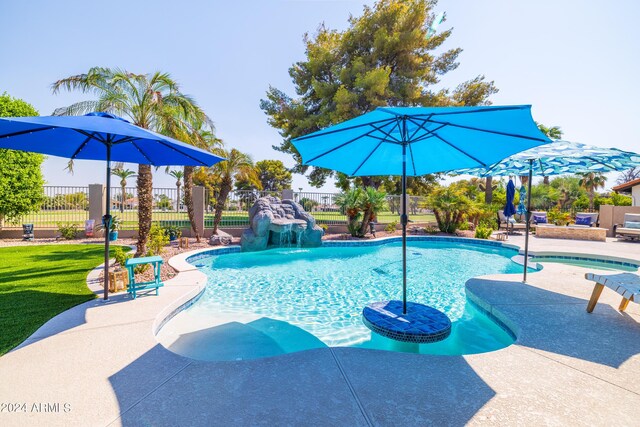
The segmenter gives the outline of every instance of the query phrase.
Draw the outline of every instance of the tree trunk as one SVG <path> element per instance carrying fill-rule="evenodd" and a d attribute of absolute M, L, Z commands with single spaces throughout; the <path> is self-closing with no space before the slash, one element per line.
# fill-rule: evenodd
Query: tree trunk
<path fill-rule="evenodd" d="M 371 208 L 367 208 L 364 212 L 363 218 L 359 231 L 358 237 L 363 237 L 366 235 L 369 225 L 370 221 L 371 223 L 372 212 Z"/>
<path fill-rule="evenodd" d="M 589 194 L 589 208 L 590 212 L 593 212 L 594 210 L 594 203 L 595 193 L 594 191 L 590 191 Z"/>
<path fill-rule="evenodd" d="M 485 182 L 485 202 L 486 204 L 490 204 L 492 203 L 493 193 L 492 182 L 493 178 L 491 176 L 487 176 Z"/>
<path fill-rule="evenodd" d="M 550 184 L 550 180 L 549 176 L 544 176 L 543 180 L 543 184 L 545 185 L 549 185 Z"/>
<path fill-rule="evenodd" d="M 148 241 L 152 220 L 153 201 L 152 192 L 152 180 L 151 165 L 139 164 L 138 169 L 137 187 L 138 195 L 138 239 L 137 244 L 136 257 L 145 256 L 147 252 L 146 245 Z"/>
<path fill-rule="evenodd" d="M 122 190 L 121 199 L 121 207 L 120 209 L 122 215 L 124 212 L 124 205 L 126 197 L 126 183 L 125 185 L 121 185 Z"/>
<path fill-rule="evenodd" d="M 221 221 L 223 211 L 229 192 L 231 191 L 232 185 L 231 179 L 224 179 L 221 183 L 219 196 L 216 202 L 215 211 L 214 221 L 213 234 L 216 234 L 219 225 Z"/>
<path fill-rule="evenodd" d="M 176 212 L 179 212 L 180 210 L 180 185 L 178 184 L 176 185 L 177 189 L 176 206 Z"/>
<path fill-rule="evenodd" d="M 191 228 L 195 236 L 197 242 L 200 243 L 201 236 L 199 234 L 195 222 L 195 215 L 192 196 L 193 183 L 192 179 L 194 168 L 193 166 L 184 166 L 184 189 L 185 195 L 184 195 L 188 216 L 191 226 Z"/>

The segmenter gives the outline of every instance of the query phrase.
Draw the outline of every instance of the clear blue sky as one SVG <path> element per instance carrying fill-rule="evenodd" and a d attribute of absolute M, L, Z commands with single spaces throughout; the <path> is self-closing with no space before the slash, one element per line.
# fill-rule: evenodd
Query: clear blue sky
<path fill-rule="evenodd" d="M 281 140 L 276 130 L 269 127 L 258 103 L 270 84 L 294 95 L 287 71 L 291 64 L 304 57 L 303 33 L 313 32 L 322 21 L 332 28 L 345 29 L 349 14 L 360 15 L 364 1 L 313 0 L 157 1 L 121 1 L 97 2 L 67 1 L 4 1 L 0 3 L 0 90 L 30 102 L 45 116 L 56 108 L 87 98 L 79 93 L 51 95 L 50 84 L 57 79 L 87 71 L 92 66 L 120 67 L 136 72 L 167 71 L 180 82 L 185 92 L 194 96 L 216 123 L 217 132 L 227 145 L 251 153 L 255 160 L 277 158 L 292 166 L 291 158 L 270 148 Z M 442 85 L 452 87 L 481 73 L 494 82 L 501 91 L 491 99 L 496 104 L 532 104 L 534 117 L 540 123 L 562 126 L 567 140 L 640 151 L 640 85 L 636 82 L 640 72 L 640 3 L 635 1 L 548 0 L 528 1 L 499 0 L 467 1 L 440 0 L 436 11 L 447 11 L 445 26 L 455 28 L 445 47 L 463 47 L 459 68 L 444 79 Z M 73 177 L 63 170 L 67 161 L 50 157 L 44 165 L 45 178 L 51 185 L 81 185 L 104 181 L 103 163 L 79 161 Z M 153 179 L 156 186 L 173 186 L 173 179 L 161 172 Z M 306 179 L 296 175 L 293 187 L 309 189 Z"/>

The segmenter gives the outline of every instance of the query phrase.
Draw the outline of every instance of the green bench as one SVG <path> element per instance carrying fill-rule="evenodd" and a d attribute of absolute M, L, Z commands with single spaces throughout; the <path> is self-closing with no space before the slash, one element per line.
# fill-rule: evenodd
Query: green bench
<path fill-rule="evenodd" d="M 131 258 L 126 261 L 125 265 L 128 271 L 130 281 L 127 290 L 128 293 L 132 294 L 134 300 L 135 299 L 138 291 L 152 289 L 156 289 L 156 295 L 158 295 L 158 288 L 164 286 L 164 284 L 161 280 L 161 266 L 164 262 L 160 256 L 151 256 L 149 257 Z M 146 264 L 150 264 L 153 266 L 155 279 L 152 281 L 136 283 L 134 268 L 139 265 L 143 265 Z"/>

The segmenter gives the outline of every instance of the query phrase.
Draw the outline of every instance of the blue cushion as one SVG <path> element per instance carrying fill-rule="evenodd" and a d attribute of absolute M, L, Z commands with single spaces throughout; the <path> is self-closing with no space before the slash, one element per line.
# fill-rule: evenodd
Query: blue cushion
<path fill-rule="evenodd" d="M 626 221 L 624 225 L 624 228 L 627 228 L 640 229 L 640 222 L 634 221 Z"/>
<path fill-rule="evenodd" d="M 533 218 L 534 222 L 537 223 L 547 223 L 547 219 L 546 216 L 544 216 L 534 215 Z"/>
<path fill-rule="evenodd" d="M 591 225 L 591 217 L 589 216 L 576 216 L 575 223 L 577 225 Z"/>

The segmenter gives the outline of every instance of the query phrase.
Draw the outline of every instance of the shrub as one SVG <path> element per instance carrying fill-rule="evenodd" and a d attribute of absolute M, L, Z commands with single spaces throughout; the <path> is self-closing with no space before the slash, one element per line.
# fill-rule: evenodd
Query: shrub
<path fill-rule="evenodd" d="M 179 239 L 182 235 L 182 233 L 181 228 L 175 225 L 167 225 L 162 227 L 162 229 L 166 232 L 170 239 L 173 236 L 174 239 Z"/>
<path fill-rule="evenodd" d="M 385 230 L 388 233 L 392 233 L 396 231 L 396 228 L 399 222 L 397 221 L 399 220 L 395 220 L 390 223 L 386 225 Z"/>
<path fill-rule="evenodd" d="M 548 211 L 548 221 L 553 224 L 563 226 L 568 224 L 571 220 L 571 215 L 567 212 L 563 212 L 556 207 Z"/>
<path fill-rule="evenodd" d="M 439 228 L 431 226 L 428 226 L 424 228 L 424 230 L 426 233 L 427 234 L 434 235 L 439 233 L 440 232 Z"/>
<path fill-rule="evenodd" d="M 161 255 L 163 248 L 169 244 L 169 235 L 166 230 L 157 224 L 152 224 L 149 234 L 148 249 L 148 255 L 152 256 L 155 255 Z"/>
<path fill-rule="evenodd" d="M 113 257 L 115 258 L 116 262 L 120 267 L 124 268 L 125 266 L 126 261 L 133 256 L 133 254 L 129 252 L 125 252 L 125 250 L 121 247 L 117 246 L 113 248 Z"/>
<path fill-rule="evenodd" d="M 478 226 L 475 231 L 475 238 L 482 239 L 488 239 L 491 235 L 493 231 L 493 229 L 488 227 L 480 226 Z"/>
<path fill-rule="evenodd" d="M 428 203 L 432 209 L 436 218 L 440 230 L 447 233 L 454 233 L 462 222 L 464 215 L 469 211 L 471 201 L 453 184 L 448 187 L 438 187 L 429 195 Z"/>
<path fill-rule="evenodd" d="M 79 231 L 79 225 L 72 223 L 57 223 L 58 230 L 62 237 L 66 240 L 71 240 L 75 239 Z"/>

